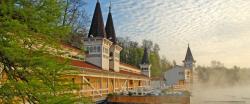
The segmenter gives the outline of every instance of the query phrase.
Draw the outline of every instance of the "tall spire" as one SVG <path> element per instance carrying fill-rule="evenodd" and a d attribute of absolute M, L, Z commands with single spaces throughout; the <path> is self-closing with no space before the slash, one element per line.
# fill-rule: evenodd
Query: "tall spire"
<path fill-rule="evenodd" d="M 141 63 L 142 64 L 149 64 L 148 51 L 148 50 L 145 46 L 144 51 L 143 57 Z"/>
<path fill-rule="evenodd" d="M 106 33 L 104 27 L 103 18 L 100 4 L 99 0 L 97 0 L 97 1 L 94 13 L 92 20 L 91 26 L 89 32 L 88 37 L 101 37 L 105 38 L 106 37 Z"/>
<path fill-rule="evenodd" d="M 189 46 L 189 45 L 188 43 L 188 47 L 185 59 L 184 61 L 195 61 L 192 54 L 191 50 Z"/>
<path fill-rule="evenodd" d="M 111 10 L 111 7 L 112 5 L 110 0 L 109 12 L 110 14 Z"/>
<path fill-rule="evenodd" d="M 106 25 L 105 30 L 107 34 L 107 38 L 113 42 L 115 45 L 116 43 L 116 35 L 114 26 L 113 21 L 111 10 L 111 3 L 110 1 L 109 12 L 108 17 Z"/>

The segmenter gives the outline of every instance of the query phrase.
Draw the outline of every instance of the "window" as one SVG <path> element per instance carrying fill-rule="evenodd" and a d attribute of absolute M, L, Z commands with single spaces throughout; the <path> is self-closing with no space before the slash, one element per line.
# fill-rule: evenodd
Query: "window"
<path fill-rule="evenodd" d="M 101 51 L 101 46 L 97 45 L 98 46 L 91 46 L 87 47 L 87 51 L 88 50 L 90 54 L 99 54 Z"/>
<path fill-rule="evenodd" d="M 93 51 L 93 47 L 90 46 L 89 48 L 89 52 L 92 53 Z"/>
<path fill-rule="evenodd" d="M 110 52 L 110 57 L 113 57 L 113 52 Z"/>
<path fill-rule="evenodd" d="M 184 75 L 184 72 L 178 72 L 179 75 Z"/>
<path fill-rule="evenodd" d="M 100 46 L 96 46 L 97 48 L 97 52 L 101 52 L 101 47 Z"/>
<path fill-rule="evenodd" d="M 97 52 L 97 49 L 95 45 L 93 48 L 93 52 Z"/>
<path fill-rule="evenodd" d="M 134 84 L 133 83 L 133 80 L 129 80 L 130 85 Z"/>
<path fill-rule="evenodd" d="M 89 52 L 89 46 L 87 46 L 85 50 L 85 51 Z"/>

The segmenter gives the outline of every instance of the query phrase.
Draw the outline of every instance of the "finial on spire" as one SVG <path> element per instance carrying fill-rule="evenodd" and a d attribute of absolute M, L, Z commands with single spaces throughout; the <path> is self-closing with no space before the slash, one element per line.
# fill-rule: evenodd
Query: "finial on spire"
<path fill-rule="evenodd" d="M 189 48 L 189 44 L 188 42 L 188 46 Z"/>
<path fill-rule="evenodd" d="M 111 7 L 112 5 L 111 0 L 110 1 L 109 12 L 111 12 Z"/>
<path fill-rule="evenodd" d="M 114 44 L 116 44 L 117 43 L 115 30 L 113 22 L 111 10 L 111 0 L 109 0 L 110 2 L 109 10 L 108 17 L 106 22 L 106 26 L 105 29 L 107 34 L 107 38 L 111 40 L 113 43 Z"/>
<path fill-rule="evenodd" d="M 99 2 L 99 0 L 96 1 Z"/>

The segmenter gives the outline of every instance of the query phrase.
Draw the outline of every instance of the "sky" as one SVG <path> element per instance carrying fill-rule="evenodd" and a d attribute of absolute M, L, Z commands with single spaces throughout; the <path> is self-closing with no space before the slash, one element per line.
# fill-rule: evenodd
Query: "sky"
<path fill-rule="evenodd" d="M 210 65 L 211 61 L 214 60 L 221 61 L 225 66 L 230 67 L 236 65 L 242 67 L 250 67 L 250 0 L 111 0 L 112 3 L 112 11 L 113 19 L 116 31 L 118 37 L 128 37 L 132 40 L 140 42 L 144 39 L 149 39 L 161 46 L 160 54 L 165 56 L 171 62 L 174 60 L 181 65 L 186 53 L 188 42 L 194 57 L 198 65 Z M 87 4 L 86 8 L 88 15 L 92 18 L 96 1 L 97 0 L 87 0 Z M 106 21 L 108 12 L 109 2 L 110 0 L 100 0 L 104 19 Z"/>

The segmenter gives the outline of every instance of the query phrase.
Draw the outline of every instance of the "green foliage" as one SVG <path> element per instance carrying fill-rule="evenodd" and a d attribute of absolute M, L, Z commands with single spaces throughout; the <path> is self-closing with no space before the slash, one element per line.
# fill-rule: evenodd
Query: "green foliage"
<path fill-rule="evenodd" d="M 143 53 L 143 49 L 141 48 L 124 48 L 124 50 L 122 50 L 121 55 L 121 60 L 123 60 L 122 62 L 132 65 L 139 67 L 139 63 L 140 64 Z"/>
<path fill-rule="evenodd" d="M 59 0 L 1 0 L 0 5 L 0 63 L 1 69 L 7 78 L 2 84 L 0 88 L 0 103 L 6 103 L 10 104 L 23 103 L 27 102 L 32 103 L 71 103 L 79 100 L 71 94 L 66 93 L 65 91 L 69 91 L 73 88 L 63 79 L 62 72 L 68 69 L 72 69 L 67 65 L 67 60 L 60 60 L 54 56 L 60 55 L 59 51 L 59 44 L 62 38 L 64 38 L 71 31 L 68 25 L 60 26 L 60 19 L 62 16 L 62 5 L 65 5 Z"/>
<path fill-rule="evenodd" d="M 150 62 L 152 65 L 151 67 L 152 73 L 151 72 L 152 76 L 160 76 L 162 72 L 160 62 L 161 61 L 159 56 L 157 55 L 159 54 L 152 52 L 154 53 L 150 53 Z"/>
<path fill-rule="evenodd" d="M 83 35 L 85 32 L 86 34 L 87 29 L 86 29 L 88 22 L 89 24 L 89 19 L 87 14 L 84 8 L 84 5 L 85 7 L 87 1 L 85 0 L 60 0 L 66 5 L 63 5 L 63 11 L 62 22 L 61 20 L 63 26 L 64 25 L 70 25 L 71 29 L 71 33 L 75 34 L 76 33 Z"/>
<path fill-rule="evenodd" d="M 119 44 L 123 47 L 123 51 L 122 49 L 120 57 L 121 58 L 121 62 L 125 63 L 139 67 L 139 65 L 141 62 L 143 55 L 143 51 L 145 46 L 146 47 L 149 49 L 150 53 L 149 59 L 152 66 L 151 67 L 151 73 L 153 77 L 155 77 L 162 76 L 163 72 L 164 72 L 172 67 L 172 66 L 168 60 L 164 57 L 160 57 L 159 52 L 160 49 L 158 44 L 154 44 L 151 40 L 143 40 L 142 45 L 143 46 L 139 46 L 137 42 L 132 41 L 127 38 L 126 39 L 122 38 L 119 38 Z"/>

